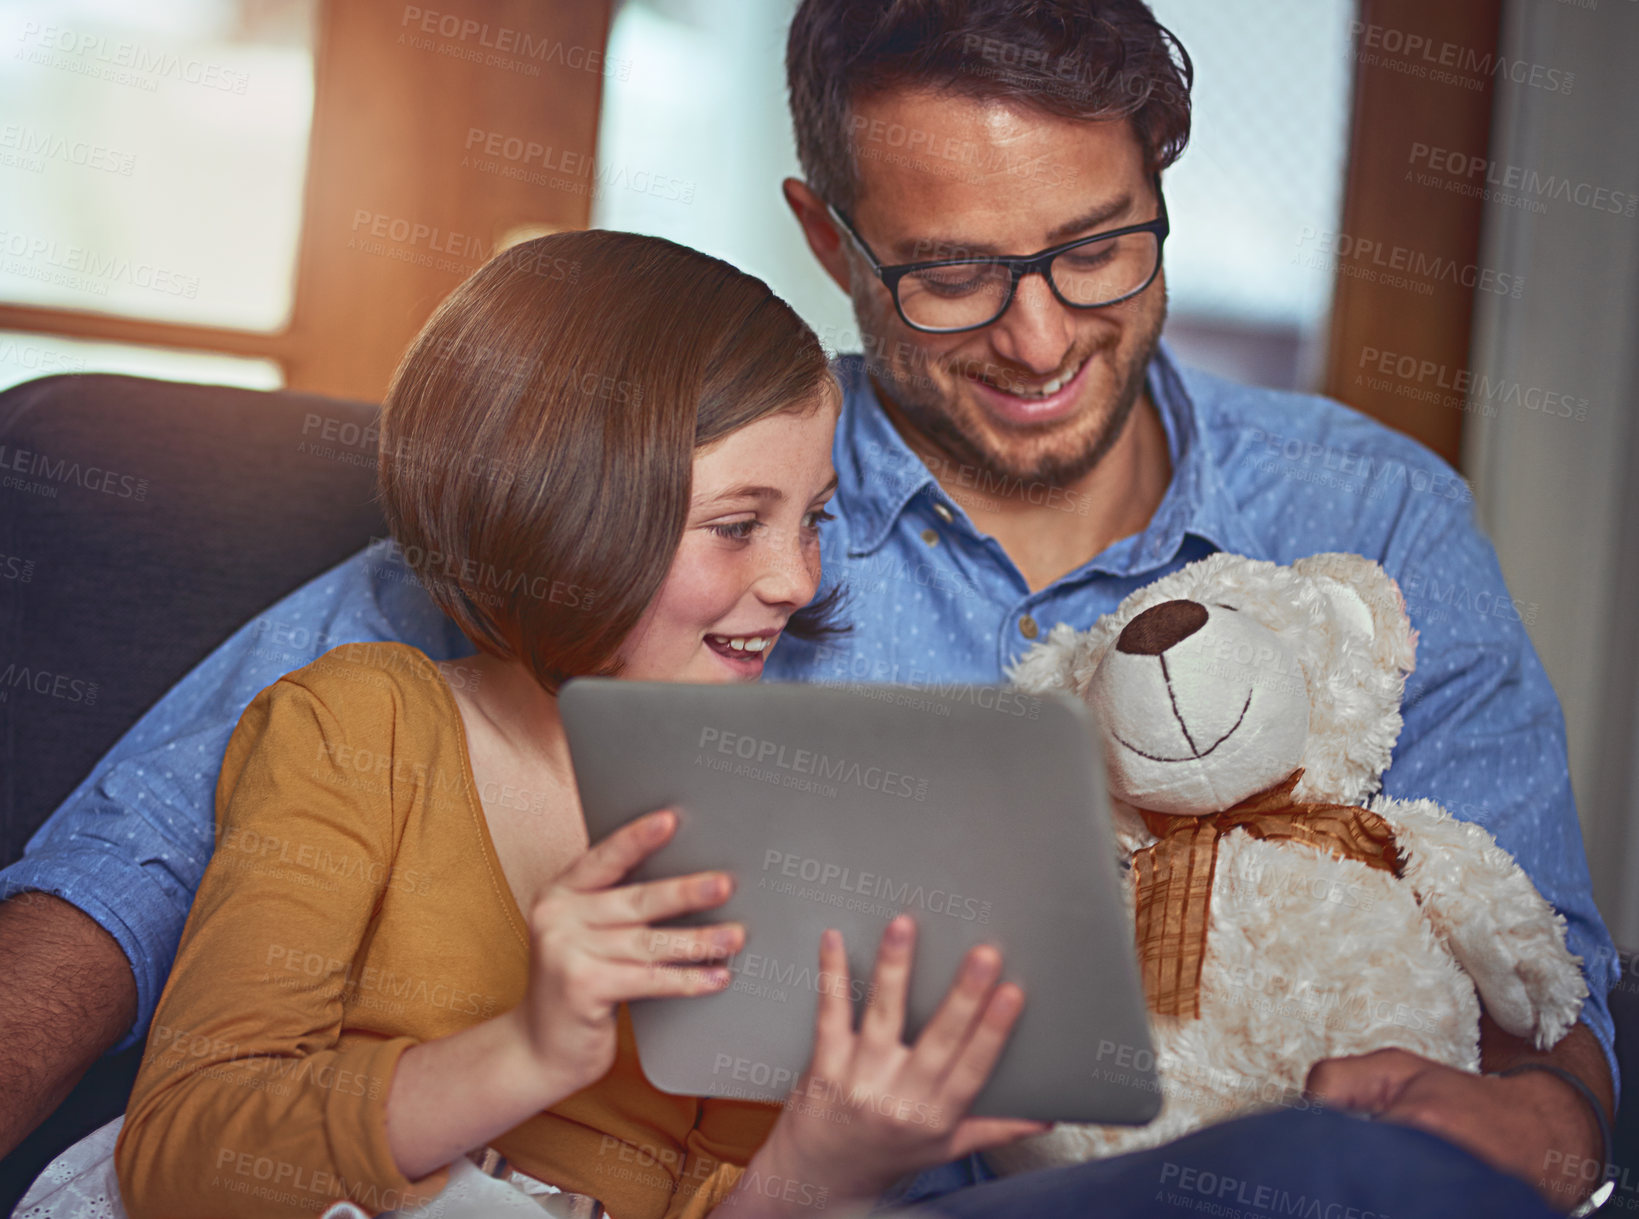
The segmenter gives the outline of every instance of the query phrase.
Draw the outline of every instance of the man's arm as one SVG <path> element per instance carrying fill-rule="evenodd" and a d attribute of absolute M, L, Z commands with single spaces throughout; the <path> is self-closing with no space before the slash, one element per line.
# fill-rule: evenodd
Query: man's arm
<path fill-rule="evenodd" d="M 1589 992 L 1579 1016 L 1604 1051 L 1608 1076 L 1620 1095 L 1608 993 L 1616 978 L 1616 953 L 1593 896 L 1569 773 L 1565 725 L 1558 700 L 1525 629 L 1536 619 L 1536 605 L 1509 594 L 1493 548 L 1473 522 L 1469 506 L 1423 495 L 1433 509 L 1392 546 L 1384 565 L 1400 584 L 1412 624 L 1419 632 L 1416 670 L 1408 680 L 1402 707 L 1404 726 L 1383 785 L 1384 795 L 1401 799 L 1433 798 L 1453 816 L 1483 826 L 1524 871 L 1540 895 L 1565 918 L 1566 948 L 1580 959 Z"/>
<path fill-rule="evenodd" d="M 28 891 L 0 904 L 0 977 L 7 981 L 0 989 L 0 1097 L 0 1158 L 9 1153 L 60 1103 L 94 1061 L 125 1036 L 136 1015 L 136 988 L 130 965 L 115 940 L 92 919 L 72 905 L 50 895 Z"/>
<path fill-rule="evenodd" d="M 1563 716 L 1527 632 L 1537 608 L 1510 595 L 1491 545 L 1475 525 L 1466 497 L 1448 502 L 1429 491 L 1432 508 L 1391 544 L 1383 565 L 1398 582 L 1418 638 L 1416 671 L 1406 685 L 1403 732 L 1383 784 L 1386 796 L 1436 799 L 1454 816 L 1481 824 L 1518 863 L 1541 894 L 1566 920 L 1567 948 L 1580 959 L 1589 991 L 1578 1023 L 1548 1052 L 1507 1033 L 1482 1013 L 1480 1032 L 1483 1075 L 1468 1074 L 1396 1048 L 1318 1063 L 1309 1074 L 1308 1092 L 1327 1103 L 1420 1127 L 1466 1148 L 1495 1167 L 1532 1183 L 1551 1203 L 1568 1209 L 1589 1194 L 1604 1174 L 1580 1175 L 1604 1156 L 1598 1121 L 1578 1089 L 1546 1071 L 1504 1077 L 1496 1073 L 1530 1061 L 1567 1071 L 1590 1089 L 1610 1118 L 1617 1088 L 1608 992 L 1614 976 L 1612 942 L 1595 906 L 1569 780 Z"/>
<path fill-rule="evenodd" d="M 1483 1071 L 1496 1074 L 1527 1063 L 1542 1063 L 1569 1072 L 1595 1093 L 1607 1122 L 1614 1123 L 1616 1107 L 1615 1088 L 1603 1047 L 1588 1026 L 1578 1022 L 1557 1045 L 1546 1051 L 1537 1049 L 1529 1040 L 1510 1034 L 1482 1013 L 1480 1046 Z M 1590 1192 L 1583 1170 L 1590 1158 L 1600 1162 L 1601 1170 L 1594 1183 L 1604 1180 L 1604 1146 L 1597 1119 L 1590 1113 L 1586 1099 L 1569 1085 L 1546 1072 L 1528 1071 L 1517 1077 L 1536 1086 L 1543 1108 L 1555 1107 L 1561 1115 L 1557 1128 L 1569 1134 L 1580 1125 L 1584 1135 L 1583 1145 L 1590 1149 L 1580 1161 L 1569 1148 L 1544 1149 L 1542 1161 L 1535 1165 L 1533 1183 L 1552 1197 L 1557 1192 L 1555 1178 L 1579 1198 Z"/>
<path fill-rule="evenodd" d="M 1603 1048 L 1586 1024 L 1577 1024 L 1549 1051 L 1540 1051 L 1481 1015 L 1481 1051 L 1483 1075 L 1472 1075 L 1397 1048 L 1319 1062 L 1310 1072 L 1306 1091 L 1323 1103 L 1422 1128 L 1463 1147 L 1500 1170 L 1528 1181 L 1551 1203 L 1569 1211 L 1604 1180 L 1603 1143 L 1598 1124 L 1584 1097 L 1570 1085 L 1546 1071 L 1530 1071 L 1505 1078 L 1496 1073 L 1527 1062 L 1539 1062 L 1570 1072 L 1596 1093 L 1609 1121 L 1615 1112 L 1612 1082 Z"/>

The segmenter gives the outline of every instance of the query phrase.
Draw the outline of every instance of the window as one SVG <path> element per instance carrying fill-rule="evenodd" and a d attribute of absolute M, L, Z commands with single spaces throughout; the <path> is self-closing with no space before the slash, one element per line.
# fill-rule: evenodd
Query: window
<path fill-rule="evenodd" d="M 1168 336 L 1183 359 L 1242 380 L 1288 388 L 1314 388 L 1320 378 L 1334 278 L 1323 262 L 1303 257 L 1302 235 L 1336 231 L 1342 206 L 1349 135 L 1351 77 L 1349 28 L 1356 15 L 1354 0 L 1152 0 L 1152 10 L 1189 50 L 1195 69 L 1191 143 L 1165 178 L 1172 227 L 1165 256 L 1170 305 Z"/>
<path fill-rule="evenodd" d="M 180 381 L 234 385 L 248 388 L 273 389 L 283 385 L 282 369 L 276 361 L 162 347 L 89 341 L 48 334 L 0 331 L 0 391 L 22 382 L 49 375 L 92 372 L 115 373 Z"/>
<path fill-rule="evenodd" d="M 0 173 L 7 204 L 0 230 L 0 298 L 16 304 L 267 333 L 281 329 L 290 318 L 313 97 L 314 0 L 170 0 L 162 4 L 115 4 L 93 0 L 55 0 L 50 4 L 10 4 L 0 9 L 0 30 L 11 51 L 0 63 Z"/>

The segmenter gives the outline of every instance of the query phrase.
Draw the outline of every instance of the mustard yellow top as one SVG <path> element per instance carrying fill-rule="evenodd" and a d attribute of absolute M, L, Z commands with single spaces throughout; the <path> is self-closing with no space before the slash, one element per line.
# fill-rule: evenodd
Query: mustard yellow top
<path fill-rule="evenodd" d="M 159 1003 L 115 1155 L 124 1202 L 132 1218 L 311 1216 L 344 1197 L 373 1212 L 414 1205 L 443 1187 L 447 1169 L 412 1183 L 397 1171 L 385 1134 L 385 1098 L 398 1057 L 411 1045 L 449 1034 L 516 1006 L 525 995 L 528 931 L 501 868 L 476 791 L 458 708 L 437 666 L 415 648 L 384 642 L 341 646 L 263 691 L 246 709 L 227 748 L 216 797 L 218 841 L 185 927 L 176 961 Z M 679 1219 L 703 1215 L 727 1194 L 779 1113 L 774 1105 L 667 1095 L 647 1084 L 639 1069 L 629 1018 L 621 1007 L 616 1061 L 606 1077 L 492 1142 L 518 1169 L 563 1188 L 601 1198 L 615 1219 Z"/>

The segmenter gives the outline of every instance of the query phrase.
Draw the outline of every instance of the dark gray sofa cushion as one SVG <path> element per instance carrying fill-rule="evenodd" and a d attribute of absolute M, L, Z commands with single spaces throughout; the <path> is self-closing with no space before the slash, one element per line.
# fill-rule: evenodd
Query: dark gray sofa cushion
<path fill-rule="evenodd" d="M 80 375 L 43 378 L 0 393 L 0 865 L 18 856 L 31 833 L 140 714 L 220 642 L 257 612 L 384 532 L 374 500 L 374 406 L 305 395 L 173 383 L 121 376 Z"/>
<path fill-rule="evenodd" d="M 19 856 L 30 835 L 139 716 L 210 651 L 258 612 L 384 532 L 374 498 L 375 406 L 296 393 L 272 393 L 105 375 L 47 377 L 0 392 L 0 865 Z M 97 1063 L 48 1121 L 0 1163 L 0 1215 L 7 1214 L 41 1168 L 62 1149 L 123 1110 L 142 1051 L 136 1047 Z"/>

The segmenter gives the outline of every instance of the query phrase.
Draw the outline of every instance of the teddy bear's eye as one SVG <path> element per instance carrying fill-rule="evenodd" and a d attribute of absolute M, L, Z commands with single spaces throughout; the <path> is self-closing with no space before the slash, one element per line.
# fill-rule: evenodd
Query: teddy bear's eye
<path fill-rule="evenodd" d="M 1232 611 L 1233 612 L 1239 612 L 1238 607 L 1236 607 L 1222 603 L 1214 603 L 1217 607 Z"/>

